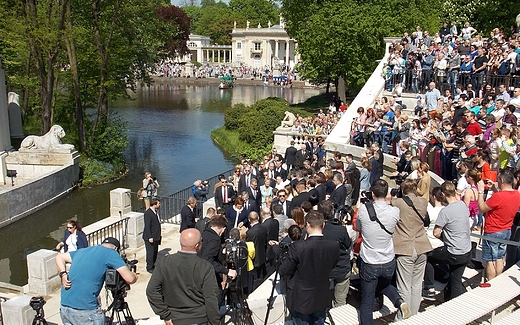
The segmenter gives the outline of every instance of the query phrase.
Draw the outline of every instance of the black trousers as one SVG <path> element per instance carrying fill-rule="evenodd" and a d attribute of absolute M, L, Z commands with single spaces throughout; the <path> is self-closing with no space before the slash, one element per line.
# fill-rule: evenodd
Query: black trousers
<path fill-rule="evenodd" d="M 151 243 L 147 240 L 145 240 L 146 258 L 146 270 L 149 272 L 153 272 L 158 253 L 158 250 L 159 242 L 155 241 Z"/>

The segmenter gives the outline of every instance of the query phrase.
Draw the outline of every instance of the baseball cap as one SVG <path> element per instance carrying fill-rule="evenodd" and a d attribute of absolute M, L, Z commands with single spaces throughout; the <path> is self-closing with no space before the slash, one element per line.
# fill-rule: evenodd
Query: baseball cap
<path fill-rule="evenodd" d="M 118 252 L 120 248 L 120 244 L 119 240 L 113 237 L 108 237 L 103 240 L 102 244 L 106 244 L 105 243 L 114 245 L 116 248 Z"/>

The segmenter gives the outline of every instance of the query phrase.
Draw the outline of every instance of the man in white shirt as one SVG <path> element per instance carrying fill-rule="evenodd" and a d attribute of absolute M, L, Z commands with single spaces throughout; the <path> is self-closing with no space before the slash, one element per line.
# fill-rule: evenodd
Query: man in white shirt
<path fill-rule="evenodd" d="M 505 101 L 502 99 L 497 99 L 494 110 L 489 114 L 492 114 L 494 116 L 496 121 L 500 121 L 504 115 L 505 113 L 505 108 L 504 110 L 505 105 Z"/>
<path fill-rule="evenodd" d="M 504 105 L 506 106 L 508 105 L 510 100 L 510 96 L 508 92 L 507 91 L 507 87 L 503 84 L 502 83 L 499 87 L 499 94 L 496 98 L 496 100 L 501 99 L 504 101 Z"/>

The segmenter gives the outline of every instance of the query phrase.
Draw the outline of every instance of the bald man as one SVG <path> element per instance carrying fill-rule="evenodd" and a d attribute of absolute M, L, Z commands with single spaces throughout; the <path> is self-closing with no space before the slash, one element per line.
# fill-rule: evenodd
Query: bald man
<path fill-rule="evenodd" d="M 156 267 L 148 284 L 146 291 L 147 298 L 152 309 L 167 325 L 183 325 L 207 323 L 213 325 L 219 324 L 220 318 L 217 297 L 218 289 L 214 269 L 211 263 L 197 256 L 202 243 L 201 233 L 196 229 L 191 228 L 182 231 L 180 238 L 181 249 L 176 253 L 165 257 L 156 262 Z"/>

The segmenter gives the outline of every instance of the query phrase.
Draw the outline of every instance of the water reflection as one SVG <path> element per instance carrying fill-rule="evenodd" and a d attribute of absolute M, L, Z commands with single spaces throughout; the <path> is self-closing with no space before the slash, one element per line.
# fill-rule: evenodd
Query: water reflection
<path fill-rule="evenodd" d="M 111 106 L 130 124 L 128 133 L 130 142 L 125 154 L 130 171 L 126 177 L 111 184 L 106 184 L 92 188 L 73 191 L 57 202 L 39 211 L 0 230 L 0 281 L 23 285 L 27 283 L 26 255 L 41 248 L 52 249 L 62 237 L 66 220 L 74 217 L 83 225 L 88 225 L 109 215 L 109 191 L 117 187 L 130 188 L 135 192 L 139 188 L 145 171 L 151 171 L 158 179 L 161 186 L 159 190 L 161 194 L 167 195 L 191 185 L 195 179 L 204 179 L 232 168 L 236 162 L 233 158 L 223 153 L 213 142 L 210 137 L 210 131 L 223 125 L 223 113 L 226 108 L 240 102 L 249 105 L 260 99 L 273 96 L 282 97 L 292 103 L 300 102 L 311 96 L 319 93 L 315 90 L 285 89 L 277 87 L 237 86 L 231 90 L 220 90 L 215 86 L 178 85 L 167 83 L 158 83 L 149 87 L 140 87 L 132 100 L 118 100 Z"/>

